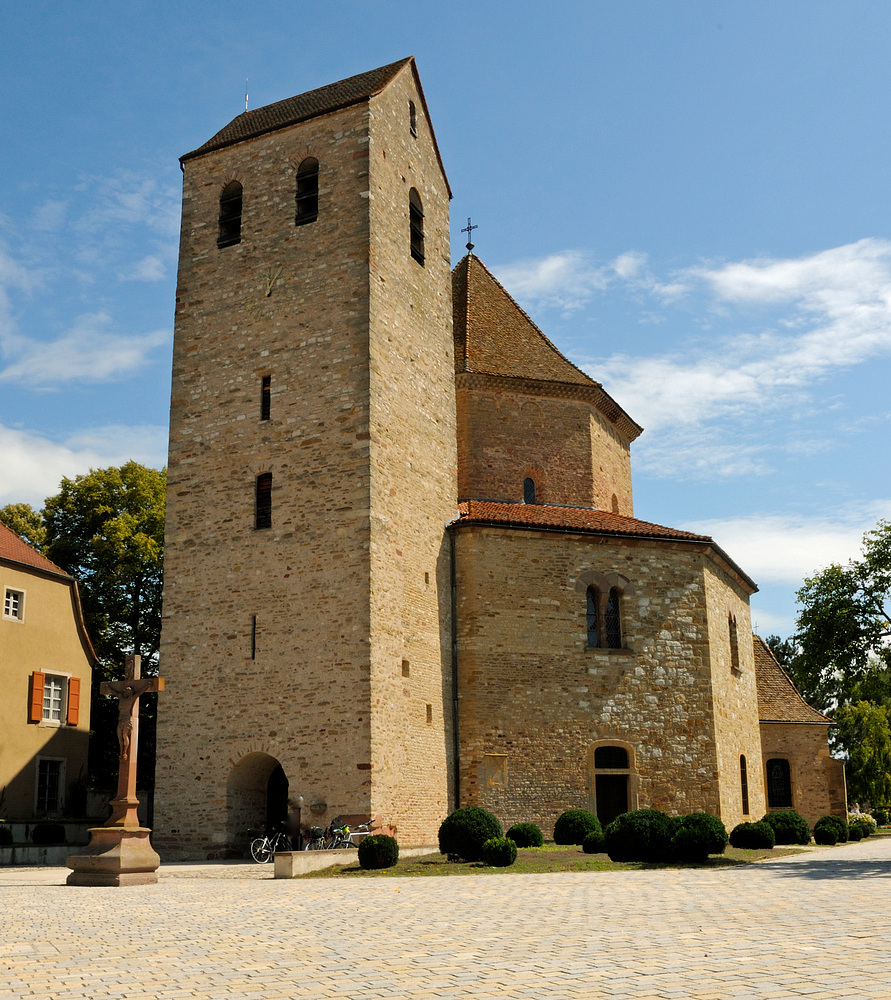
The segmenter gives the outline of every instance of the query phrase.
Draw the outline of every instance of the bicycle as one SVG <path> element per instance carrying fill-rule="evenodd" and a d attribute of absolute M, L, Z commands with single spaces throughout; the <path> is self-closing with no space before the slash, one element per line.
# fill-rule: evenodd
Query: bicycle
<path fill-rule="evenodd" d="M 313 826 L 301 834 L 305 842 L 302 848 L 303 851 L 316 850 L 322 850 L 326 849 L 326 831 L 320 827 Z"/>
<path fill-rule="evenodd" d="M 354 846 L 350 838 L 351 833 L 349 825 L 343 824 L 339 824 L 336 818 L 331 824 L 326 832 L 326 840 L 325 849 L 331 850 L 349 848 Z"/>
<path fill-rule="evenodd" d="M 341 841 L 340 846 L 344 848 L 358 848 L 360 841 L 355 841 L 353 837 L 362 837 L 371 835 L 372 831 L 373 821 L 371 818 L 364 823 L 360 824 L 354 829 L 345 826 L 345 836 Z"/>
<path fill-rule="evenodd" d="M 291 851 L 291 844 L 287 834 L 281 831 L 265 834 L 252 840 L 250 844 L 250 852 L 254 861 L 260 864 L 269 862 L 275 852 Z"/>

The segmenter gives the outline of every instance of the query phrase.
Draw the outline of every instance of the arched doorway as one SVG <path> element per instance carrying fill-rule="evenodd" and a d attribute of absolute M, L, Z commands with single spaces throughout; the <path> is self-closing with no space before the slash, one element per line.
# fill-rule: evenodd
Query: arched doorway
<path fill-rule="evenodd" d="M 592 777 L 593 809 L 603 827 L 614 820 L 617 816 L 636 808 L 636 784 L 632 749 L 629 745 L 611 741 L 593 746 L 589 756 Z"/>
<path fill-rule="evenodd" d="M 227 840 L 231 846 L 244 847 L 249 839 L 249 831 L 262 831 L 275 826 L 287 818 L 287 803 L 289 782 L 279 761 L 270 755 L 262 752 L 253 752 L 244 757 L 234 765 L 227 778 Z"/>

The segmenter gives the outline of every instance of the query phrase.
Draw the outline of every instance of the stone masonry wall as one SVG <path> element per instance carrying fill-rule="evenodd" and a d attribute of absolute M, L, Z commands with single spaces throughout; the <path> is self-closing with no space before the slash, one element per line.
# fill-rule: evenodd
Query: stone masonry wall
<path fill-rule="evenodd" d="M 591 405 L 582 401 L 551 396 L 535 396 L 509 391 L 478 391 L 461 387 L 458 392 L 459 496 L 522 501 L 524 478 L 534 478 L 537 502 L 614 510 L 613 495 L 617 512 L 630 517 L 633 512 L 628 441 Z"/>
<path fill-rule="evenodd" d="M 231 844 L 245 818 L 227 779 L 239 761 L 254 752 L 280 760 L 293 793 L 329 807 L 318 818 L 370 811 L 369 538 L 370 498 L 368 372 L 368 109 L 357 106 L 186 161 L 172 389 L 162 658 L 167 689 L 159 710 L 156 835 L 160 851 L 198 854 Z M 295 227 L 295 170 L 307 155 L 320 161 L 318 221 Z M 242 240 L 238 245 L 216 248 L 220 191 L 233 177 L 243 184 Z M 254 530 L 255 477 L 272 472 L 272 528 Z M 260 386 L 263 375 L 271 376 L 271 420 L 260 420 Z"/>
<path fill-rule="evenodd" d="M 457 528 L 460 800 L 492 809 L 506 825 L 519 820 L 537 822 L 549 836 L 556 815 L 570 807 L 595 808 L 589 750 L 598 740 L 630 743 L 636 763 L 636 804 L 677 813 L 701 810 L 717 813 L 720 805 L 705 585 L 700 548 L 677 543 L 467 526 Z M 591 571 L 623 579 L 622 624 L 625 650 L 589 649 L 586 644 L 585 586 L 578 587 L 580 576 Z"/>
<path fill-rule="evenodd" d="M 760 726 L 763 758 L 762 775 L 766 775 L 766 762 L 773 758 L 783 758 L 789 761 L 792 790 L 792 807 L 804 816 L 811 828 L 820 817 L 829 814 L 846 816 L 847 805 L 843 762 L 832 758 L 829 752 L 826 725 L 764 722 Z"/>

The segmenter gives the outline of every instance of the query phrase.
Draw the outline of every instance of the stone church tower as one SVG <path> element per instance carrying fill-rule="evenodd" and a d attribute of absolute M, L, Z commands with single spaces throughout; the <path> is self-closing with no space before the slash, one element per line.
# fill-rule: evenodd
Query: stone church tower
<path fill-rule="evenodd" d="M 222 852 L 238 845 L 246 830 L 282 816 L 288 795 L 305 797 L 304 819 L 325 826 L 335 815 L 396 817 L 403 842 L 427 842 L 448 809 L 452 777 L 450 580 L 444 526 L 456 514 L 456 449 L 448 211 L 450 193 L 414 61 L 408 59 L 239 116 L 202 146 L 181 158 L 184 182 L 172 390 L 162 658 L 168 693 L 159 721 L 155 844 L 167 855 Z"/>

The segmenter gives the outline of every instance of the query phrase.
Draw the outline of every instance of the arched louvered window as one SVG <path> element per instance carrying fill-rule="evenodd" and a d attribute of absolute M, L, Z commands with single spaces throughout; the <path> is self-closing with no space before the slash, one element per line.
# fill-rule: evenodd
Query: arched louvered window
<path fill-rule="evenodd" d="M 523 482 L 523 493 L 524 503 L 529 504 L 536 504 L 536 490 L 535 481 L 531 478 L 526 477 Z"/>
<path fill-rule="evenodd" d="M 792 799 L 791 778 L 789 761 L 785 759 L 769 759 L 766 766 L 767 779 L 768 807 L 773 808 L 792 808 Z"/>
<path fill-rule="evenodd" d="M 240 182 L 233 180 L 226 185 L 220 195 L 219 229 L 217 242 L 219 249 L 239 243 L 241 239 L 241 229 L 243 190 Z"/>
<path fill-rule="evenodd" d="M 298 168 L 296 176 L 296 204 L 295 225 L 302 225 L 316 221 L 318 214 L 318 187 L 319 165 L 315 158 L 309 157 L 302 161 Z"/>
<path fill-rule="evenodd" d="M 749 815 L 748 779 L 747 781 L 747 765 L 745 755 L 740 755 L 740 778 L 741 786 L 742 808 L 743 815 Z"/>
<path fill-rule="evenodd" d="M 620 596 L 617 588 L 611 588 L 608 594 L 605 611 L 604 619 L 606 647 L 612 649 L 618 649 L 622 647 L 620 604 Z"/>
<path fill-rule="evenodd" d="M 257 477 L 256 482 L 255 513 L 255 529 L 271 528 L 271 503 L 272 473 L 264 473 Z"/>
<path fill-rule="evenodd" d="M 424 236 L 424 220 L 423 209 L 420 197 L 416 189 L 412 188 L 409 195 L 410 246 L 411 257 L 423 266 L 425 261 Z"/>
<path fill-rule="evenodd" d="M 600 594 L 596 587 L 590 585 L 587 589 L 586 599 L 587 603 L 587 646 L 594 649 L 600 645 L 599 638 L 599 608 Z"/>

